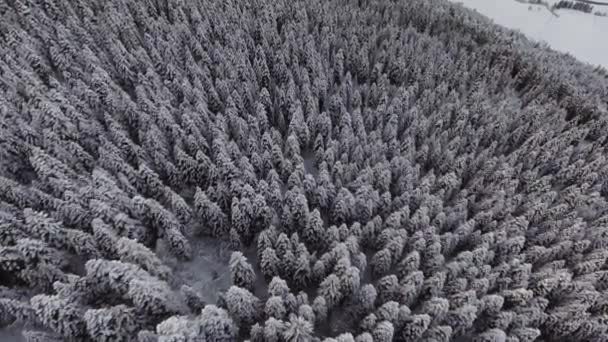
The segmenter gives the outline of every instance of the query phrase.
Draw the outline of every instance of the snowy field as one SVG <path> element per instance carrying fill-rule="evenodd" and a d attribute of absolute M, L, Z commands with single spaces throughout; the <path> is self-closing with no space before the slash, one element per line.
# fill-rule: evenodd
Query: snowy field
<path fill-rule="evenodd" d="M 608 40 L 606 36 L 608 32 L 608 17 L 601 17 L 572 10 L 557 10 L 558 18 L 542 6 L 524 4 L 513 0 L 455 0 L 465 5 L 492 19 L 497 24 L 520 31 L 531 39 L 547 42 L 553 49 L 571 54 L 580 60 L 595 65 L 601 65 L 608 68 Z M 607 9 L 606 8 L 594 7 L 594 11 Z M 528 10 L 531 5 L 533 10 Z"/>

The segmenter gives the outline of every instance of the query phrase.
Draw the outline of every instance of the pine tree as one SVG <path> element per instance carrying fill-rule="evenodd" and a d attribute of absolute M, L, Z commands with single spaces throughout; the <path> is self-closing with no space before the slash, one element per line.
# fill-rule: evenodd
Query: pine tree
<path fill-rule="evenodd" d="M 253 209 L 250 201 L 246 198 L 241 199 L 240 202 L 237 198 L 233 198 L 232 202 L 231 211 L 231 220 L 232 228 L 237 232 L 239 236 L 241 241 L 248 245 L 253 237 L 253 233 L 250 229 L 252 222 L 253 213 Z"/>
<path fill-rule="evenodd" d="M 275 247 L 277 252 L 277 255 L 280 257 L 284 256 L 287 252 L 292 250 L 292 244 L 290 240 L 288 235 L 284 232 L 283 232 L 278 235 L 275 243 Z"/>
<path fill-rule="evenodd" d="M 397 300 L 399 295 L 399 287 L 400 289 L 398 278 L 394 275 L 387 275 L 378 280 L 376 287 L 378 294 L 378 299 L 382 302 L 393 300 Z"/>
<path fill-rule="evenodd" d="M 84 320 L 86 324 L 87 333 L 96 341 L 129 341 L 140 327 L 135 316 L 135 310 L 124 305 L 119 305 L 113 307 L 98 309 L 89 309 L 84 314 Z"/>
<path fill-rule="evenodd" d="M 116 244 L 118 240 L 118 237 L 110 226 L 100 219 L 96 217 L 92 222 L 93 235 L 95 238 L 99 247 L 100 252 L 107 258 L 111 258 L 117 256 Z"/>
<path fill-rule="evenodd" d="M 411 273 L 419 269 L 421 259 L 420 255 L 418 251 L 414 250 L 403 258 L 397 265 L 397 273 L 399 277 L 404 277 Z"/>
<path fill-rule="evenodd" d="M 411 316 L 403 322 L 401 322 L 403 326 L 400 333 L 404 341 L 416 341 L 421 338 L 427 329 L 428 329 L 431 322 L 431 316 L 424 314 L 422 315 L 413 315 Z"/>
<path fill-rule="evenodd" d="M 172 212 L 163 207 L 159 202 L 150 198 L 144 199 L 138 195 L 133 198 L 133 203 L 135 207 L 139 218 L 145 222 L 149 223 L 163 239 L 172 254 L 181 259 L 189 259 L 192 255 L 190 244 L 183 234 L 184 229 Z"/>
<path fill-rule="evenodd" d="M 302 232 L 302 238 L 307 244 L 310 248 L 317 249 L 321 249 L 325 245 L 324 238 L 325 236 L 323 220 L 322 221 L 321 215 L 318 209 L 314 209 L 310 214 L 307 226 Z"/>
<path fill-rule="evenodd" d="M 29 234 L 33 237 L 39 238 L 46 242 L 51 246 L 61 249 L 67 249 L 76 253 L 86 258 L 94 258 L 100 255 L 95 239 L 91 235 L 81 231 L 65 228 L 59 223 L 45 214 L 40 212 L 36 212 L 27 207 L 23 212 L 25 219 L 25 226 Z"/>
<path fill-rule="evenodd" d="M 138 170 L 138 188 L 144 195 L 155 198 L 159 198 L 163 195 L 165 187 L 159 175 L 153 170 L 145 164 L 141 163 Z"/>
<path fill-rule="evenodd" d="M 465 305 L 447 313 L 445 321 L 453 330 L 454 334 L 459 335 L 463 334 L 467 329 L 471 327 L 474 321 L 477 317 L 477 308 L 471 305 Z"/>
<path fill-rule="evenodd" d="M 228 311 L 231 317 L 233 317 L 239 326 L 248 326 L 254 323 L 259 316 L 261 305 L 259 299 L 246 289 L 235 286 L 231 286 L 226 293 L 225 299 Z"/>
<path fill-rule="evenodd" d="M 132 239 L 122 237 L 116 241 L 116 254 L 122 262 L 136 264 L 152 275 L 166 280 L 170 277 L 171 271 L 150 249 Z"/>
<path fill-rule="evenodd" d="M 255 233 L 259 232 L 268 227 L 271 223 L 273 213 L 271 208 L 267 205 L 265 197 L 257 193 L 252 202 L 253 210 L 253 225 L 254 227 L 253 232 Z"/>
<path fill-rule="evenodd" d="M 339 191 L 333 203 L 331 210 L 331 215 L 333 222 L 338 223 L 342 223 L 346 222 L 352 218 L 351 208 L 354 206 L 354 197 L 347 189 L 343 188 L 339 190 Z"/>
<path fill-rule="evenodd" d="M 268 293 L 273 296 L 278 296 L 282 298 L 286 298 L 286 297 L 290 292 L 289 286 L 288 286 L 287 282 L 279 277 L 273 277 L 269 284 L 268 285 Z"/>
<path fill-rule="evenodd" d="M 252 266 L 248 262 L 241 252 L 233 252 L 231 256 L 229 264 L 230 268 L 231 280 L 234 285 L 244 288 L 252 292 L 255 281 L 255 272 Z"/>
<path fill-rule="evenodd" d="M 72 338 L 83 338 L 86 333 L 86 324 L 83 318 L 84 309 L 76 304 L 69 301 L 68 299 L 56 296 L 42 295 L 37 295 L 32 298 L 30 302 L 38 318 L 45 327 L 67 339 Z"/>
<path fill-rule="evenodd" d="M 506 34 L 461 6 L 418 0 L 401 2 L 345 1 L 274 3 L 127 1 L 106 6 L 84 1 L 14 1 L 0 6 L 2 41 L 0 51 L 0 299 L 0 325 L 23 326 L 29 340 L 250 341 L 453 341 L 598 341 L 606 339 L 608 216 L 608 159 L 602 154 L 608 122 L 604 115 L 606 93 L 603 70 L 587 71 L 569 58 Z M 201 257 L 191 233 L 217 239 L 235 252 L 229 263 L 233 297 L 220 293 L 217 306 L 206 305 L 189 274 Z M 269 284 L 264 306 L 252 297 L 258 283 L 257 266 Z M 223 278 L 204 284 L 207 289 L 222 285 Z M 590 6 L 562 4 L 588 11 Z"/>
<path fill-rule="evenodd" d="M 168 194 L 169 201 L 171 204 L 171 208 L 180 222 L 185 225 L 188 224 L 192 216 L 192 213 L 190 208 L 183 197 L 178 194 L 172 190 L 168 187 L 166 187 L 164 192 Z"/>
<path fill-rule="evenodd" d="M 113 293 L 121 297 L 126 296 L 129 289 L 129 282 L 134 279 L 145 279 L 150 275 L 138 266 L 128 263 L 99 259 L 86 261 L 85 267 L 87 284 L 93 286 L 88 290 L 96 294 L 104 294 Z"/>
<path fill-rule="evenodd" d="M 440 325 L 429 328 L 424 335 L 423 339 L 426 341 L 431 341 L 446 342 L 451 341 L 453 332 L 452 328 L 448 325 Z"/>
<path fill-rule="evenodd" d="M 341 290 L 340 279 L 336 275 L 332 273 L 321 282 L 319 286 L 319 293 L 325 300 L 327 304 L 330 309 L 337 305 L 344 297 L 344 295 Z"/>
<path fill-rule="evenodd" d="M 37 323 L 38 321 L 36 312 L 33 307 L 33 306 L 28 303 L 19 301 L 20 300 L 5 298 L 0 298 L 0 323 L 4 324 L 2 326 L 16 323 L 18 324 Z"/>
<path fill-rule="evenodd" d="M 265 322 L 264 327 L 264 340 L 271 342 L 279 342 L 286 329 L 286 325 L 284 321 L 277 320 L 271 317 Z"/>
<path fill-rule="evenodd" d="M 178 227 L 171 227 L 164 230 L 164 238 L 172 254 L 182 260 L 188 260 L 192 258 L 192 249 L 188 240 L 183 234 Z"/>
<path fill-rule="evenodd" d="M 222 211 L 218 204 L 210 200 L 205 193 L 201 189 L 197 187 L 194 197 L 194 208 L 196 212 L 201 219 L 205 226 L 203 231 L 212 236 L 221 237 L 228 233 L 227 218 L 225 214 Z"/>
<path fill-rule="evenodd" d="M 360 289 L 361 277 L 359 269 L 357 267 L 349 266 L 340 276 L 340 281 L 341 291 L 344 297 L 349 297 L 356 293 Z M 338 267 L 336 264 L 336 272 Z"/>
<path fill-rule="evenodd" d="M 368 332 L 363 332 L 355 338 L 355 342 L 373 342 L 373 336 Z"/>
<path fill-rule="evenodd" d="M 297 262 L 295 255 L 291 249 L 287 249 L 283 255 L 279 259 L 279 273 L 283 278 L 291 280 L 293 277 L 297 266 L 296 262 Z"/>
<path fill-rule="evenodd" d="M 200 331 L 205 339 L 213 341 L 228 341 L 236 339 L 238 332 L 238 328 L 226 311 L 213 305 L 206 305 L 198 318 L 198 322 L 200 322 Z"/>
<path fill-rule="evenodd" d="M 422 305 L 421 312 L 430 316 L 433 322 L 441 322 L 449 310 L 450 304 L 448 300 L 444 298 L 436 297 L 432 297 L 424 302 Z"/>
<path fill-rule="evenodd" d="M 300 255 L 295 262 L 295 268 L 293 276 L 293 282 L 300 288 L 304 288 L 307 286 L 312 275 L 312 271 L 310 265 L 310 261 L 307 255 Z"/>
<path fill-rule="evenodd" d="M 266 248 L 273 248 L 275 242 L 278 235 L 274 226 L 271 226 L 261 231 L 258 235 L 257 242 L 257 252 L 258 260 L 260 260 L 263 252 Z"/>
<path fill-rule="evenodd" d="M 367 284 L 362 286 L 358 293 L 357 293 L 354 305 L 354 311 L 355 317 L 361 317 L 373 311 L 375 307 L 375 304 L 377 296 L 377 292 L 374 286 L 370 284 Z"/>
<path fill-rule="evenodd" d="M 490 329 L 486 331 L 475 336 L 473 340 L 477 342 L 477 341 L 482 342 L 502 342 L 507 341 L 507 336 L 505 332 L 499 329 Z"/>
<path fill-rule="evenodd" d="M 371 313 L 360 320 L 359 324 L 359 328 L 363 331 L 365 331 L 372 332 L 378 321 L 378 320 L 377 316 L 373 313 Z"/>
<path fill-rule="evenodd" d="M 279 274 L 278 270 L 280 261 L 274 249 L 269 247 L 262 252 L 262 257 L 260 261 L 260 267 L 262 272 L 267 280 L 271 279 Z"/>
<path fill-rule="evenodd" d="M 313 309 L 310 305 L 306 304 L 303 304 L 298 307 L 297 314 L 299 316 L 310 322 L 312 324 L 314 324 L 316 319 L 315 314 Z"/>
<path fill-rule="evenodd" d="M 286 324 L 286 328 L 283 333 L 283 339 L 287 342 L 303 342 L 308 341 L 312 339 L 313 329 L 313 324 L 309 321 L 301 317 L 293 316 Z"/>
<path fill-rule="evenodd" d="M 315 317 L 317 322 L 322 322 L 327 318 L 328 314 L 328 308 L 327 303 L 325 297 L 321 296 L 319 296 L 314 299 L 312 306 Z"/>
<path fill-rule="evenodd" d="M 512 330 L 511 333 L 515 336 L 521 341 L 533 341 L 537 339 L 541 334 L 541 331 L 535 328 L 518 328 Z"/>
<path fill-rule="evenodd" d="M 394 334 L 394 327 L 390 322 L 386 321 L 381 321 L 373 328 L 372 334 L 374 341 L 385 342 L 389 342 L 393 340 Z"/>
<path fill-rule="evenodd" d="M 392 301 L 388 301 L 380 306 L 376 311 L 376 315 L 379 320 L 385 320 L 390 322 L 396 324 L 398 320 L 400 307 L 398 302 Z"/>
<path fill-rule="evenodd" d="M 128 284 L 127 298 L 133 301 L 135 307 L 149 315 L 156 316 L 170 315 L 181 311 L 182 307 L 182 303 L 176 294 L 172 291 L 167 283 L 149 276 L 146 278 L 138 278 L 131 280 Z"/>
<path fill-rule="evenodd" d="M 287 312 L 282 298 L 278 296 L 272 296 L 265 302 L 264 312 L 267 317 L 273 317 L 279 320 L 284 319 Z"/>
<path fill-rule="evenodd" d="M 390 250 L 385 248 L 386 249 L 382 249 L 375 254 L 372 259 L 371 262 L 372 271 L 375 276 L 381 276 L 387 273 L 390 269 L 392 262 L 392 254 Z"/>

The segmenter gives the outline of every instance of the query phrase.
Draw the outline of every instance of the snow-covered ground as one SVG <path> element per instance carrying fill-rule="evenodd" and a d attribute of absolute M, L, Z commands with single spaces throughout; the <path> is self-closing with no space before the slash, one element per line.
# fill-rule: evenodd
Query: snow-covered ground
<path fill-rule="evenodd" d="M 533 40 L 547 42 L 553 49 L 570 54 L 582 61 L 595 65 L 602 65 L 608 69 L 608 17 L 601 17 L 572 10 L 561 10 L 555 11 L 559 17 L 552 15 L 546 7 L 526 4 L 513 0 L 451 0 L 463 4 L 494 20 L 498 24 L 513 29 L 518 30 Z M 608 11 L 608 7 L 594 7 L 594 11 Z M 531 5 L 532 10 L 528 10 Z"/>
<path fill-rule="evenodd" d="M 20 342 L 24 341 L 24 339 L 19 328 L 13 327 L 9 328 L 5 328 L 0 330 L 0 341 L 3 342 Z"/>
<path fill-rule="evenodd" d="M 169 265 L 173 270 L 174 282 L 179 285 L 184 284 L 189 285 L 195 292 L 199 294 L 205 303 L 216 303 L 219 292 L 227 290 L 231 284 L 228 263 L 230 253 L 220 241 L 210 238 L 194 238 L 190 240 L 194 254 L 192 260 L 186 261 L 179 261 L 170 257 L 164 252 L 156 252 L 165 256 L 165 263 Z"/>

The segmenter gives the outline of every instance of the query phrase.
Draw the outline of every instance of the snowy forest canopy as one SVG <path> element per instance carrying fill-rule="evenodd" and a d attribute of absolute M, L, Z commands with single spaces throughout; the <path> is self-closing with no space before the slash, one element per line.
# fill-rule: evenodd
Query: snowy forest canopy
<path fill-rule="evenodd" d="M 0 328 L 24 341 L 295 342 L 449 342 L 607 341 L 608 337 L 608 84 L 605 73 L 492 24 L 489 20 L 446 0 L 114 0 L 0 0 Z"/>

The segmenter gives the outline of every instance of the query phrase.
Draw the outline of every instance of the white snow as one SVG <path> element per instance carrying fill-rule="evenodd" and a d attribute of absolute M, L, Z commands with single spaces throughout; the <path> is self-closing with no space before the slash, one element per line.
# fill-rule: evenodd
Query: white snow
<path fill-rule="evenodd" d="M 158 254 L 165 256 L 164 262 L 173 269 L 174 285 L 179 285 L 177 288 L 183 284 L 191 286 L 195 292 L 199 294 L 206 303 L 212 304 L 216 303 L 219 292 L 228 289 L 231 284 L 228 265 L 229 253 L 224 243 L 218 240 L 210 238 L 194 238 L 190 240 L 193 251 L 193 256 L 192 260 L 186 261 L 179 261 L 174 258 L 169 257 L 167 253 L 162 252 Z"/>
<path fill-rule="evenodd" d="M 21 329 L 14 327 L 10 327 L 12 328 L 6 328 L 0 329 L 0 341 L 5 342 L 20 342 L 24 341 L 24 339 L 21 333 Z"/>
<path fill-rule="evenodd" d="M 451 0 L 454 2 L 461 3 L 466 7 L 474 9 L 493 20 L 496 24 L 513 29 L 518 30 L 529 38 L 538 41 L 545 41 L 553 49 L 562 52 L 571 54 L 581 61 L 595 65 L 601 65 L 608 68 L 608 17 L 603 17 L 572 10 L 557 10 L 558 17 L 552 15 L 546 7 L 526 4 L 512 0 Z M 594 11 L 608 11 L 608 7 L 602 7 L 594 6 Z M 532 5 L 532 10 L 528 9 Z"/>

